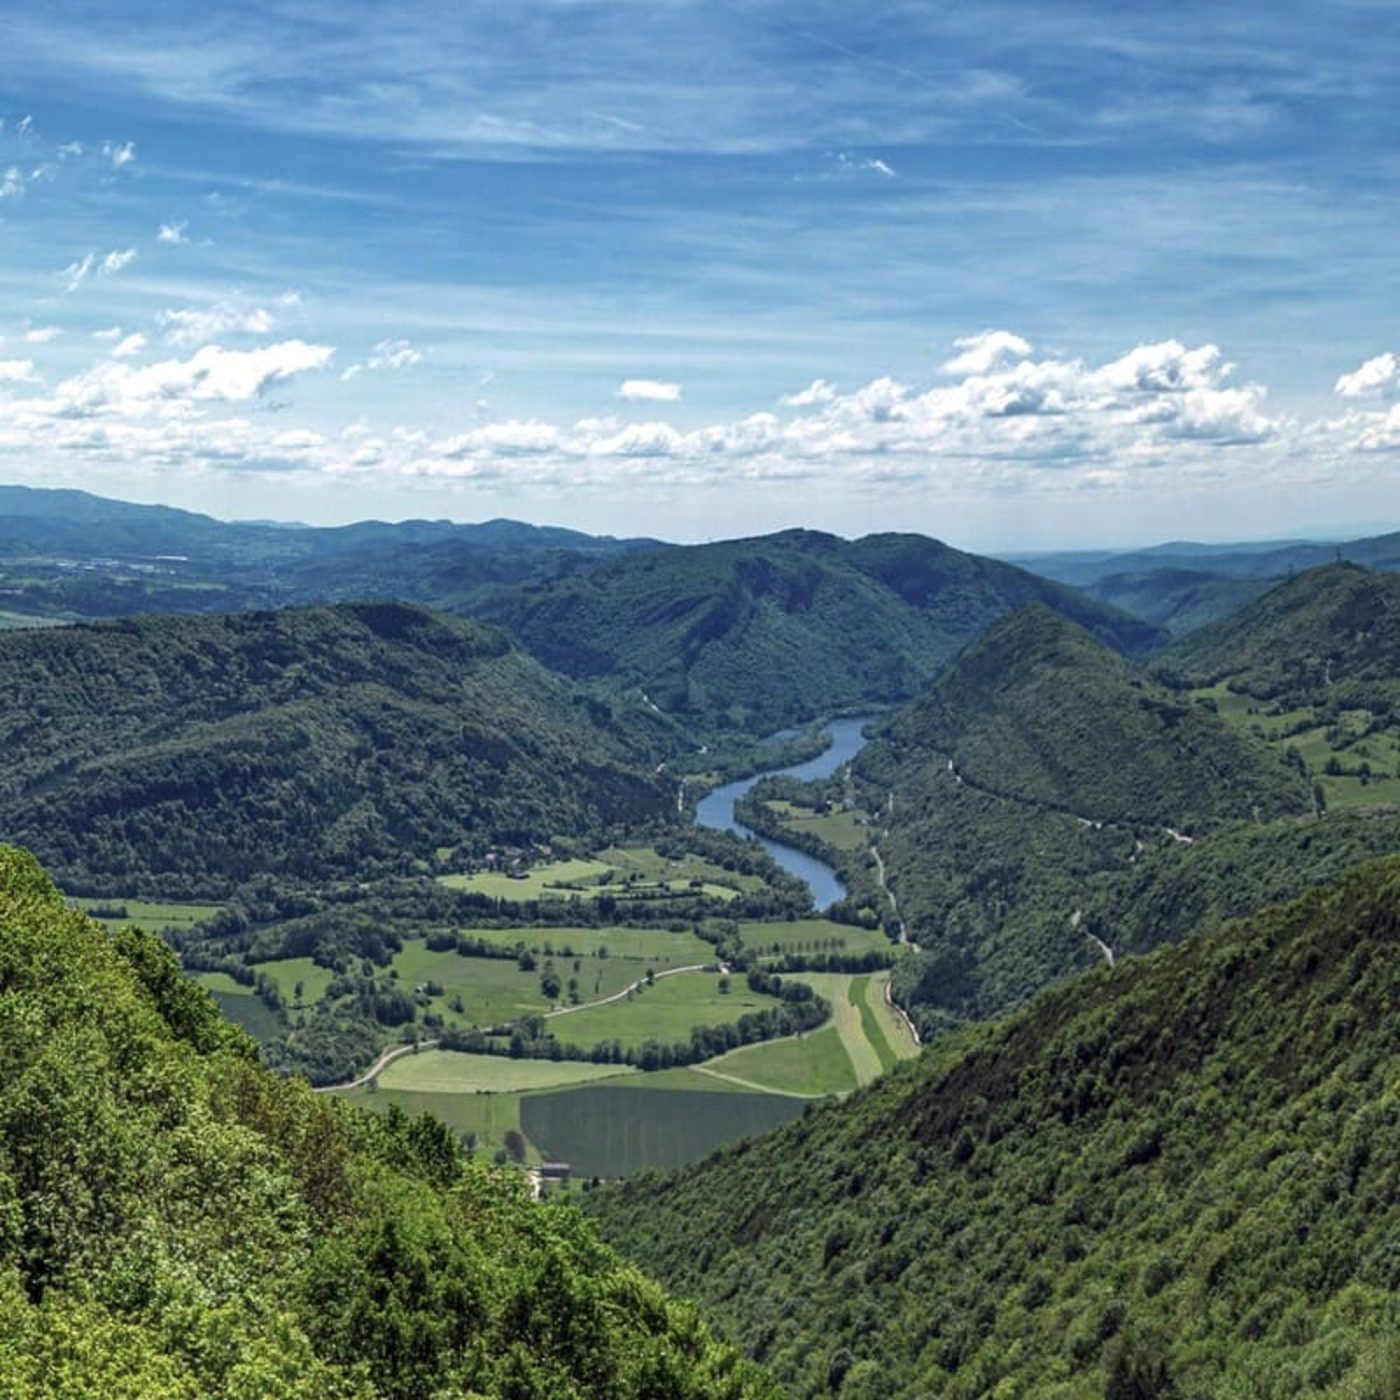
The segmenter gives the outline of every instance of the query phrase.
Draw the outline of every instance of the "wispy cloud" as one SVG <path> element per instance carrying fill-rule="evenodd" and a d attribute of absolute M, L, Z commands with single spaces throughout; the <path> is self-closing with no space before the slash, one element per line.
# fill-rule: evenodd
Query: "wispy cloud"
<path fill-rule="evenodd" d="M 228 301 L 222 301 L 203 307 L 168 308 L 159 313 L 157 320 L 171 345 L 184 348 L 196 347 L 231 334 L 265 335 L 274 331 L 278 324 L 278 317 L 266 307 L 243 305 Z"/>
<path fill-rule="evenodd" d="M 134 162 L 136 158 L 136 150 L 135 143 L 131 141 L 121 142 L 108 141 L 103 142 L 101 147 L 102 153 L 111 163 L 115 169 L 121 169 Z"/>
<path fill-rule="evenodd" d="M 405 339 L 385 339 L 376 343 L 365 361 L 352 364 L 341 374 L 341 380 L 346 383 L 366 371 L 399 370 L 419 363 L 422 358 L 421 352 Z"/>
<path fill-rule="evenodd" d="M 160 224 L 157 235 L 157 240 L 162 243 L 177 245 L 189 242 L 185 235 L 185 230 L 188 226 L 187 221 L 181 221 Z"/>

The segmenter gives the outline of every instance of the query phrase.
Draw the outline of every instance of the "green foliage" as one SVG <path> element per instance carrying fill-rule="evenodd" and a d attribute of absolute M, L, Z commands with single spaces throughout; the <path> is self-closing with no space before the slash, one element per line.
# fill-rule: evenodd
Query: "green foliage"
<path fill-rule="evenodd" d="M 9 758 L 0 786 L 0 817 L 10 837 L 28 842 L 74 888 L 223 892 L 257 874 L 299 879 L 398 873 L 443 845 L 482 852 L 495 841 L 530 844 L 560 832 L 604 838 L 615 828 L 663 816 L 670 800 L 665 786 L 631 766 L 644 755 L 603 709 L 583 704 L 491 628 L 443 619 L 397 604 L 365 604 L 326 610 L 192 619 L 151 619 L 0 635 L 0 739 Z"/>
<path fill-rule="evenodd" d="M 508 626 L 543 663 L 568 675 L 639 687 L 661 710 L 701 723 L 764 733 L 812 715 L 907 699 L 963 645 L 999 616 L 1032 599 L 1057 608 L 1126 650 L 1145 650 L 1160 636 L 1154 629 L 1021 570 L 914 535 L 879 535 L 852 542 L 809 531 L 790 531 L 762 538 L 690 547 L 666 547 L 614 558 L 577 577 L 500 591 L 481 614 Z"/>
<path fill-rule="evenodd" d="M 1400 1155 L 1400 1031 L 1393 1016 L 1400 984 L 1400 860 L 1389 859 L 1292 905 L 1077 980 L 1003 1022 L 945 1039 L 835 1109 L 814 1109 L 788 1128 L 662 1179 L 640 1178 L 590 1199 L 607 1235 L 695 1299 L 798 1397 L 826 1395 L 838 1370 L 842 1393 L 876 1369 L 883 1400 L 920 1396 L 1208 1396 L 1233 1400 L 1392 1393 L 1400 1202 L 1392 1166 Z"/>
<path fill-rule="evenodd" d="M 726 1397 L 771 1397 L 774 1388 L 655 1287 L 615 1259 L 571 1208 L 530 1204 L 517 1177 L 468 1164 L 438 1122 L 360 1113 L 257 1069 L 249 1041 L 220 1020 L 157 942 L 132 931 L 116 936 L 69 909 L 29 856 L 0 847 L 0 1306 L 0 1391 L 16 1400 L 90 1397 L 302 1397 L 306 1400 L 407 1400 L 411 1397 Z"/>

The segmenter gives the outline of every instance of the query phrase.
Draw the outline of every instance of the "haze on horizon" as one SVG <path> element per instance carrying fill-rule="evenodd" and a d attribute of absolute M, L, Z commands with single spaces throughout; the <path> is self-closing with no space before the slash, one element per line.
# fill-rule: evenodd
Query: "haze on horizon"
<path fill-rule="evenodd" d="M 847 534 L 916 529 L 974 549 L 1375 533 L 1400 524 L 1391 482 L 1400 445 L 1400 334 L 1395 330 L 1397 39 L 1395 2 L 1186 4 L 1169 10 L 1004 0 L 958 16 L 904 4 L 674 3 L 659 7 L 577 0 L 375 6 L 364 3 L 105 7 L 62 0 L 8 17 L 0 95 L 0 480 L 183 506 L 219 516 L 335 523 L 370 517 L 509 518 L 689 541 L 803 525 Z"/>

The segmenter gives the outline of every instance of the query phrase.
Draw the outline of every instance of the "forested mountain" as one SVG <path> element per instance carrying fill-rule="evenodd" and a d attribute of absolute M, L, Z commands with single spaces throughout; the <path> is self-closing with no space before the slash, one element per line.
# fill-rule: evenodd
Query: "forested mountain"
<path fill-rule="evenodd" d="M 1039 601 L 1075 619 L 1120 650 L 1140 654 L 1162 639 L 1159 631 L 1021 570 L 914 535 L 879 535 L 851 542 L 812 531 L 790 531 L 767 537 L 697 546 L 672 546 L 616 558 L 567 579 L 503 589 L 481 605 L 483 615 L 508 627 L 544 664 L 571 676 L 636 685 L 665 711 L 760 732 L 800 719 L 851 707 L 900 701 L 912 697 L 955 652 L 997 618 L 1025 602 Z"/>
<path fill-rule="evenodd" d="M 1105 956 L 1085 915 L 1104 880 L 1152 859 L 1156 851 L 1229 826 L 1313 812 L 1308 781 L 1257 738 L 1233 729 L 1208 707 L 1175 695 L 1059 615 L 1034 605 L 1005 618 L 965 650 L 926 693 L 882 728 L 856 762 L 857 782 L 910 938 L 921 946 L 895 973 L 900 998 L 926 1031 L 1008 1009 L 1053 980 Z"/>
<path fill-rule="evenodd" d="M 1075 587 L 1104 603 L 1161 626 L 1179 636 L 1225 616 L 1291 576 L 1343 560 L 1377 571 L 1400 572 L 1400 532 L 1334 544 L 1303 541 L 1217 546 L 1177 543 L 1124 553 L 1102 552 L 1040 555 L 1014 561 L 1035 572 Z"/>
<path fill-rule="evenodd" d="M 112 934 L 69 909 L 29 856 L 0 847 L 0 1230 L 0 1391 L 14 1400 L 218 1400 L 271 1396 L 294 1400 L 395 1400 L 479 1396 L 486 1400 L 623 1400 L 627 1397 L 732 1400 L 776 1396 L 776 1389 L 636 1271 L 619 1263 L 571 1208 L 528 1202 L 520 1178 L 469 1164 L 436 1121 L 362 1114 L 258 1068 L 253 1044 L 221 1020 L 209 996 L 184 980 L 170 952 L 144 933 Z"/>
<path fill-rule="evenodd" d="M 502 520 L 463 525 L 447 521 L 367 522 L 334 528 L 220 521 L 187 511 L 113 501 L 81 492 L 0 486 L 0 604 L 17 615 L 71 619 L 154 613 L 186 614 L 393 597 L 463 612 L 483 591 L 528 579 L 558 577 L 614 552 L 650 548 L 652 540 L 620 540 Z"/>
<path fill-rule="evenodd" d="M 1400 991 L 1400 861 L 1367 866 L 1336 887 L 1203 938 L 1084 976 L 1006 1021 L 950 1037 L 843 1104 L 812 1111 L 791 1127 L 663 1179 L 638 1179 L 604 1194 L 596 1205 L 605 1234 L 719 1322 L 799 1397 L 839 1394 L 845 1400 L 1032 1395 L 1039 1397 L 1383 1397 L 1400 1385 L 1393 1319 L 1400 1212 L 1392 1165 L 1400 1156 L 1400 1031 L 1392 1011 Z"/>
<path fill-rule="evenodd" d="M 1338 684 L 1400 681 L 1400 576 L 1372 572 L 1349 563 L 1334 563 L 1282 582 L 1245 607 L 1175 643 L 1157 658 L 1153 668 L 1179 685 L 1205 686 L 1228 678 L 1233 688 L 1262 699 L 1313 700 Z"/>
<path fill-rule="evenodd" d="M 597 835 L 674 810 L 674 794 L 652 775 L 648 733 L 660 723 L 640 706 L 627 715 L 574 694 L 493 628 L 393 603 L 186 619 L 145 619 L 0 634 L 0 743 L 7 757 L 0 783 L 0 833 L 39 852 L 70 888 L 216 892 L 252 875 L 365 877 L 405 869 L 445 845 L 481 852 L 494 842 L 546 842 L 554 835 Z"/>

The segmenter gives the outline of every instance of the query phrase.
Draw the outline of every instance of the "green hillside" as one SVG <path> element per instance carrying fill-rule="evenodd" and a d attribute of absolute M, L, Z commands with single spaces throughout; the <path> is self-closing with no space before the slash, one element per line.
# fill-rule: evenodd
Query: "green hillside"
<path fill-rule="evenodd" d="M 519 1178 L 469 1165 L 437 1123 L 361 1114 L 258 1069 L 251 1043 L 219 1019 L 212 1000 L 184 980 L 169 952 L 137 932 L 114 935 L 69 910 L 29 856 L 0 847 L 0 1371 L 0 1393 L 16 1400 L 413 1399 L 582 1400 L 586 1397 L 766 1397 L 777 1393 L 681 1307 L 609 1253 L 571 1208 L 529 1203 Z"/>
<path fill-rule="evenodd" d="M 1400 576 L 1373 573 L 1352 564 L 1337 563 L 1302 574 L 1280 584 L 1237 612 L 1176 642 L 1159 657 L 1154 668 L 1179 685 L 1205 686 L 1228 678 L 1234 687 L 1259 698 L 1314 699 L 1323 691 L 1342 682 L 1392 681 L 1400 675 Z"/>
<path fill-rule="evenodd" d="M 671 546 L 614 558 L 569 579 L 503 589 L 482 607 L 483 615 L 508 627 L 545 665 L 569 675 L 640 687 L 662 711 L 764 732 L 792 721 L 846 708 L 899 701 L 913 696 L 956 651 L 998 617 L 1028 601 L 1040 601 L 1073 617 L 1124 651 L 1143 652 L 1162 638 L 1157 630 L 1026 572 L 919 536 L 882 535 L 851 542 L 811 531 L 791 531 L 762 538 L 686 547 Z"/>
<path fill-rule="evenodd" d="M 1338 886 L 1223 931 L 1079 979 L 1004 1022 L 949 1038 L 837 1108 L 817 1110 L 772 1136 L 666 1178 L 639 1179 L 603 1195 L 596 1208 L 605 1234 L 706 1311 L 799 1397 L 900 1400 L 904 1397 L 1212 1397 L 1216 1400 L 1383 1397 L 1400 1387 L 1394 1301 L 1400 1282 L 1400 1204 L 1393 1165 L 1400 1159 L 1400 1025 L 1400 860 L 1365 867 Z"/>
<path fill-rule="evenodd" d="M 8 758 L 0 782 L 0 832 L 35 849 L 69 888 L 218 892 L 255 874 L 315 878 L 337 873 L 362 877 L 404 869 L 441 847 L 548 841 L 552 835 L 594 834 L 659 815 L 675 803 L 659 780 L 642 774 L 637 726 L 655 726 L 641 711 L 620 719 L 604 705 L 581 700 L 491 628 L 395 604 L 365 604 L 331 609 L 183 619 L 150 619 L 0 634 L 0 742 Z"/>

